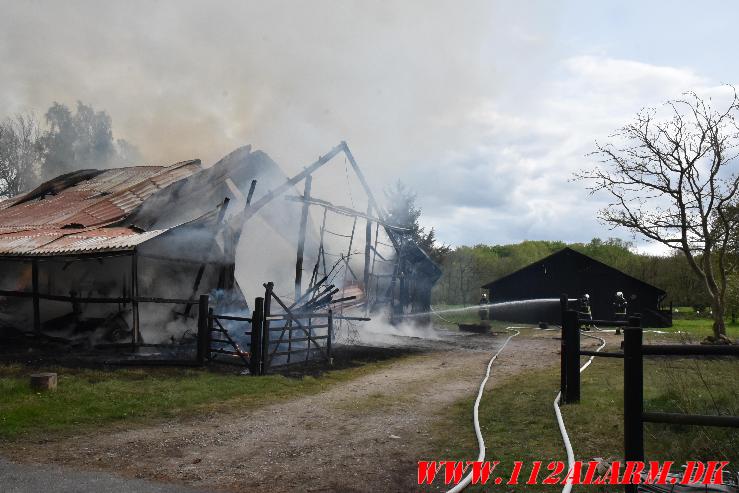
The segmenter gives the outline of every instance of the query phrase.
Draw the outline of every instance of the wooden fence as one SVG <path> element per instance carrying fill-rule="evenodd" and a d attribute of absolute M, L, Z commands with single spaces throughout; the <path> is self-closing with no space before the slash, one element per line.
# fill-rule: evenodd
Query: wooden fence
<path fill-rule="evenodd" d="M 255 299 L 251 317 L 217 314 L 209 306 L 209 295 L 201 295 L 199 305 L 197 361 L 202 365 L 210 361 L 233 362 L 247 367 L 252 375 L 263 375 L 274 369 L 318 361 L 331 362 L 335 320 L 368 320 L 362 317 L 335 316 L 332 310 L 322 311 L 298 311 L 295 305 L 288 305 L 274 291 L 274 283 L 264 283 L 265 295 Z M 230 329 L 224 326 L 225 321 L 242 323 Z M 249 337 L 245 341 L 239 342 L 235 334 L 243 334 Z"/>
<path fill-rule="evenodd" d="M 624 383 L 623 387 L 624 407 L 624 460 L 629 461 L 644 461 L 644 422 L 686 425 L 730 427 L 739 428 L 739 417 L 735 416 L 701 415 L 644 411 L 643 392 L 644 381 L 643 366 L 643 356 L 728 356 L 739 357 L 739 345 L 659 344 L 643 345 L 643 331 L 640 317 L 630 317 L 626 325 L 623 321 L 615 321 L 582 319 L 576 311 L 567 309 L 564 295 L 561 353 L 561 389 L 563 402 L 571 404 L 579 402 L 581 398 L 580 383 L 580 356 L 614 357 L 624 359 Z M 585 326 L 622 327 L 624 335 L 623 352 L 597 352 L 580 349 L 580 330 Z M 637 493 L 637 485 L 626 485 L 625 489 L 626 493 Z"/>

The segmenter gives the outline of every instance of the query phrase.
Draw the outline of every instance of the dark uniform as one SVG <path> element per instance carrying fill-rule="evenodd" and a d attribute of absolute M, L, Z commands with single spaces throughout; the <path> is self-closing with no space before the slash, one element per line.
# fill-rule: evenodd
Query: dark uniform
<path fill-rule="evenodd" d="M 480 299 L 479 304 L 481 307 L 478 311 L 479 318 L 482 320 L 487 320 L 488 318 L 488 309 L 486 305 L 490 304 L 489 303 L 487 297 L 487 295 L 483 293 Z"/>
<path fill-rule="evenodd" d="M 624 296 L 622 292 L 617 292 L 614 298 L 614 303 L 613 301 L 615 316 L 616 320 L 627 320 L 627 307 L 628 303 Z"/>
<path fill-rule="evenodd" d="M 592 320 L 592 314 L 590 305 L 589 294 L 584 294 L 579 301 L 579 312 L 582 318 L 588 320 Z M 590 326 L 585 326 L 588 327 Z"/>

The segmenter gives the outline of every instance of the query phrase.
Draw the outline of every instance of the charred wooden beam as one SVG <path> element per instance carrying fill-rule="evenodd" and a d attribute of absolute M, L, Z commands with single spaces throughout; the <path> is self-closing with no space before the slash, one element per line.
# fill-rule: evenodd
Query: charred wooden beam
<path fill-rule="evenodd" d="M 372 191 L 354 157 L 345 141 L 340 144 L 352 167 L 366 193 L 370 203 L 375 209 L 380 219 L 383 223 L 387 223 L 386 219 L 382 210 L 376 200 Z M 391 228 L 385 227 L 386 232 L 397 252 L 400 251 L 400 246 L 395 238 Z"/>
<path fill-rule="evenodd" d="M 135 249 L 131 257 L 131 284 L 132 288 L 131 292 L 132 300 L 132 343 L 134 350 L 136 345 L 142 342 L 140 333 L 139 310 L 139 305 L 137 299 L 139 293 L 138 290 L 138 257 Z"/>
<path fill-rule="evenodd" d="M 365 230 L 365 255 L 364 264 L 363 287 L 365 294 L 365 309 L 367 309 L 369 304 L 369 298 L 368 293 L 369 289 L 370 263 L 372 243 L 372 221 L 367 218 Z M 368 204 L 367 212 L 367 216 L 371 216 L 372 208 L 371 204 Z"/>
<path fill-rule="evenodd" d="M 272 200 L 291 188 L 324 165 L 345 148 L 340 143 L 326 154 L 307 167 L 301 172 L 289 179 L 279 186 L 266 194 L 245 210 L 243 216 L 243 221 L 246 221 L 259 211 L 263 207 Z"/>
<path fill-rule="evenodd" d="M 201 365 L 205 364 L 210 346 L 210 334 L 208 321 L 209 309 L 209 296 L 205 294 L 200 296 L 199 300 L 198 323 L 197 355 L 196 358 L 197 363 Z"/>
<path fill-rule="evenodd" d="M 38 259 L 32 259 L 32 285 L 33 307 L 33 315 L 34 331 L 39 334 L 40 330 L 40 309 L 39 284 Z"/>
<path fill-rule="evenodd" d="M 335 205 L 328 201 L 312 197 L 308 200 L 299 196 L 285 196 L 285 200 L 318 206 L 336 213 L 350 217 L 356 217 L 378 223 L 393 230 L 402 231 L 408 231 L 410 229 L 392 225 L 376 216 L 373 216 L 371 212 L 372 206 L 368 205 L 368 213 L 363 213 L 355 210 L 348 207 Z"/>
<path fill-rule="evenodd" d="M 191 299 L 177 299 L 154 297 L 132 297 L 128 296 L 111 298 L 103 297 L 87 297 L 45 294 L 39 293 L 37 298 L 46 300 L 68 302 L 91 303 L 98 303 L 102 304 L 109 303 L 113 304 L 120 303 L 129 303 L 135 301 L 139 303 L 181 304 L 193 303 Z M 32 292 L 7 290 L 0 290 L 0 296 L 27 298 L 31 298 L 34 296 Z"/>
<path fill-rule="evenodd" d="M 308 175 L 305 180 L 305 185 L 303 197 L 305 201 L 302 208 L 300 221 L 295 272 L 295 300 L 297 300 L 301 297 L 302 285 L 302 279 L 303 261 L 305 242 L 306 229 L 309 209 L 309 204 L 307 203 L 310 199 L 312 181 L 312 177 Z"/>

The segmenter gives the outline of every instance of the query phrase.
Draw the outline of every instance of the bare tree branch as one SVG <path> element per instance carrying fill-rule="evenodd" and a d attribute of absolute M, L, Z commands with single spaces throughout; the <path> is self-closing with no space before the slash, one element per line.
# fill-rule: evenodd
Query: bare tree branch
<path fill-rule="evenodd" d="M 710 102 L 691 92 L 665 104 L 666 116 L 662 117 L 656 108 L 645 109 L 638 113 L 634 121 L 617 130 L 606 144 L 596 143 L 596 150 L 590 155 L 598 159 L 599 166 L 576 173 L 576 178 L 587 182 L 591 194 L 602 192 L 613 198 L 608 207 L 600 211 L 600 218 L 614 227 L 621 227 L 683 253 L 695 274 L 704 282 L 713 301 L 714 336 L 725 335 L 724 314 L 728 279 L 736 267 L 736 244 L 731 240 L 737 237 L 739 218 L 736 207 L 739 196 L 739 177 L 731 170 L 739 155 L 739 129 L 736 118 L 739 108 L 739 98 L 733 87 L 730 102 L 721 110 L 715 109 Z"/>

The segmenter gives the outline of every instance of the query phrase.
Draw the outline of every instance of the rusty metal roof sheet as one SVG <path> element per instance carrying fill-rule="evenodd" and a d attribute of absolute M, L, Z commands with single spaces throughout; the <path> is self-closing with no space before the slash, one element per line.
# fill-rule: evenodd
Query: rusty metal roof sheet
<path fill-rule="evenodd" d="M 44 255 L 102 251 L 117 251 L 129 249 L 160 234 L 166 230 L 157 230 L 144 232 L 132 227 L 113 227 L 137 208 L 148 198 L 169 185 L 192 175 L 202 170 L 199 160 L 190 160 L 167 166 L 144 166 L 106 170 L 92 177 L 72 184 L 54 194 L 34 191 L 0 202 L 0 255 Z"/>

